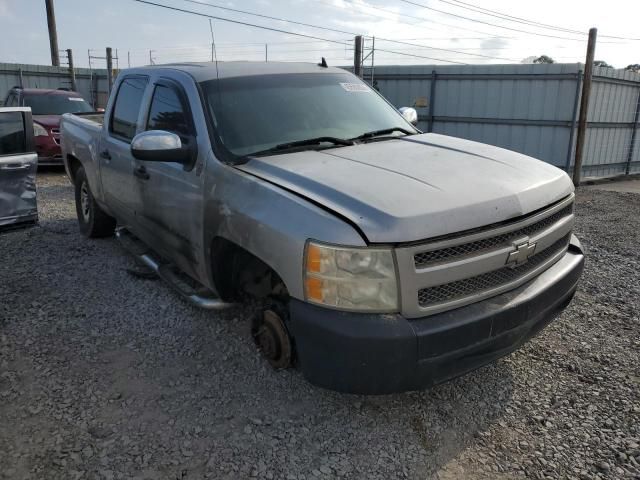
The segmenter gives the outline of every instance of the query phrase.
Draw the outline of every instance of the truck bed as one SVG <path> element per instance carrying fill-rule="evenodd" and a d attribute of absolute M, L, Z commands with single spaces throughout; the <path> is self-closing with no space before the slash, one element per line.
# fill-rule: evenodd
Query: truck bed
<path fill-rule="evenodd" d="M 86 113 L 80 113 L 70 114 L 82 119 L 96 124 L 100 127 L 102 127 L 104 120 L 104 112 L 88 112 Z"/>
<path fill-rule="evenodd" d="M 62 154 L 67 168 L 67 157 L 71 156 L 80 160 L 85 169 L 96 168 L 98 164 L 98 160 L 95 156 L 99 149 L 104 120 L 104 114 L 99 112 L 87 112 L 89 113 L 75 114 L 69 113 L 62 115 L 60 127 L 61 137 L 60 135 Z"/>

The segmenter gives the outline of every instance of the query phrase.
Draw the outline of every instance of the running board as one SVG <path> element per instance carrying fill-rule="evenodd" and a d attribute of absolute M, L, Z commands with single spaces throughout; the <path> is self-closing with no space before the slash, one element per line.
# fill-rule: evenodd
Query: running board
<path fill-rule="evenodd" d="M 115 233 L 116 237 L 125 249 L 143 264 L 153 271 L 182 297 L 194 305 L 201 308 L 211 310 L 223 310 L 234 306 L 235 304 L 226 302 L 217 297 L 214 293 L 185 274 L 172 264 L 162 262 L 153 252 L 150 248 L 124 227 L 118 227 Z"/>

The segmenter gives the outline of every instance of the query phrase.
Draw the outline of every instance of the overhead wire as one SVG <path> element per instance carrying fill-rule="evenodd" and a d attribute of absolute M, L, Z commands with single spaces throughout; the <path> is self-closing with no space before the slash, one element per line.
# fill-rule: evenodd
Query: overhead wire
<path fill-rule="evenodd" d="M 395 17 L 399 16 L 416 20 L 422 23 L 426 22 L 451 28 L 468 31 L 485 35 L 487 39 L 494 38 L 498 38 L 490 33 L 456 25 L 441 22 L 431 19 L 423 17 L 385 9 L 375 5 L 358 3 L 353 0 L 341 0 L 357 7 L 363 7 L 386 13 Z M 407 23 L 407 25 L 417 28 L 433 31 L 431 27 L 424 26 L 419 24 Z M 377 18 L 389 18 L 381 15 L 376 15 L 369 12 L 358 11 L 361 14 Z M 330 0 L 320 0 L 324 3 L 335 8 L 339 8 Z M 512 37 L 499 37 L 502 38 L 514 38 Z"/>
<path fill-rule="evenodd" d="M 539 22 L 521 17 L 514 16 L 497 11 L 478 6 L 459 0 L 438 0 L 438 1 L 465 9 L 507 20 L 521 23 L 525 23 L 534 26 L 583 35 L 589 35 L 585 32 L 581 31 Z M 640 40 L 640 38 L 634 38 L 599 34 L 600 37 L 636 41 Z"/>
<path fill-rule="evenodd" d="M 324 41 L 337 44 L 344 45 L 346 41 L 341 41 L 323 38 L 306 34 L 299 33 L 252 23 L 216 16 L 168 5 L 158 3 L 147 0 L 133 0 L 133 1 L 140 3 L 154 6 L 180 12 L 218 20 L 266 30 L 281 33 Z M 422 57 L 439 61 L 451 63 L 460 63 L 462 62 L 450 61 L 445 59 L 441 59 L 433 57 Z M 430 48 L 428 46 L 418 45 L 418 46 Z M 476 54 L 465 54 L 467 55 L 476 56 Z"/>
<path fill-rule="evenodd" d="M 439 47 L 435 47 L 428 45 L 420 45 L 399 40 L 380 37 L 376 37 L 376 40 L 384 41 L 403 45 L 416 46 L 445 52 L 461 54 L 469 56 L 499 60 L 518 61 L 517 59 L 492 56 L 476 53 L 467 53 L 456 50 Z M 230 9 L 233 11 L 238 12 L 248 15 L 266 18 L 282 22 L 297 24 L 319 29 L 335 31 L 356 36 L 361 34 L 355 32 L 351 32 L 342 30 L 337 30 L 327 27 L 298 22 L 294 20 L 287 19 L 280 17 L 269 16 L 245 10 Z M 214 8 L 221 8 L 227 10 L 230 8 L 220 6 L 197 0 L 181 0 L 185 2 L 193 3 Z"/>
<path fill-rule="evenodd" d="M 161 4 L 147 0 L 132 0 L 135 2 L 154 6 L 184 13 L 191 14 L 220 21 L 238 24 L 250 27 L 291 35 L 318 40 L 321 40 L 330 43 L 334 43 L 343 45 L 346 41 L 341 41 L 323 38 L 311 35 L 294 32 L 267 26 L 254 24 L 237 20 L 216 16 L 194 11 L 172 6 Z"/>
<path fill-rule="evenodd" d="M 446 15 L 461 19 L 494 27 L 527 34 L 530 35 L 561 39 L 563 40 L 584 42 L 585 38 L 575 38 L 565 37 L 537 32 L 533 32 L 529 31 L 496 24 L 464 16 L 434 8 L 411 0 L 398 0 L 401 2 Z"/>

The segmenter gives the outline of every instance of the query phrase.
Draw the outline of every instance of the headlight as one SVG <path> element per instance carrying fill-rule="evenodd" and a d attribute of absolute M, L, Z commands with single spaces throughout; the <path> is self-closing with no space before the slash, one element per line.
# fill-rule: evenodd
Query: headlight
<path fill-rule="evenodd" d="M 396 272 L 393 254 L 390 249 L 376 248 L 351 248 L 325 245 L 309 241 L 306 246 L 305 259 L 305 294 L 307 301 L 344 310 L 389 312 L 398 310 L 398 298 Z"/>
<path fill-rule="evenodd" d="M 47 131 L 43 126 L 39 124 L 34 122 L 33 126 L 34 128 L 34 136 L 38 137 L 39 136 L 45 136 L 45 137 L 49 135 Z"/>

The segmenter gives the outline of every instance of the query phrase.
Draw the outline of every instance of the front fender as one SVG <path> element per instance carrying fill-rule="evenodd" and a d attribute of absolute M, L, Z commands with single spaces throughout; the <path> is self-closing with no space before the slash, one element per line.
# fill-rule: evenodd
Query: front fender
<path fill-rule="evenodd" d="M 297 195 L 233 167 L 216 162 L 205 179 L 205 215 L 204 228 L 206 245 L 211 245 L 215 237 L 221 237 L 243 248 L 264 262 L 280 276 L 292 297 L 303 300 L 303 272 L 304 250 L 306 241 L 311 238 L 330 243 L 365 247 L 366 242 L 352 226 L 335 215 Z M 206 260 L 207 276 L 214 288 L 211 268 L 216 259 L 211 257 L 210 252 Z"/>

